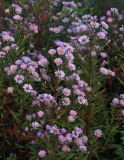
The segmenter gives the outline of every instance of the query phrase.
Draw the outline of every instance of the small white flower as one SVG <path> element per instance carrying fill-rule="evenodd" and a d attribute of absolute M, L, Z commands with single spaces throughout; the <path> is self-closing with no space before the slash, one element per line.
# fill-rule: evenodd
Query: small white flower
<path fill-rule="evenodd" d="M 33 129 L 38 129 L 40 126 L 41 125 L 37 122 L 33 122 L 32 125 Z"/>
<path fill-rule="evenodd" d="M 64 71 L 60 70 L 58 70 L 55 72 L 55 76 L 61 79 L 62 79 L 66 76 L 65 75 Z"/>
<path fill-rule="evenodd" d="M 24 79 L 24 76 L 22 75 L 16 75 L 14 79 L 15 79 L 16 83 L 20 83 L 19 84 L 23 83 Z"/>
<path fill-rule="evenodd" d="M 32 84 L 24 84 L 23 88 L 26 93 L 30 93 L 33 89 L 31 85 Z"/>

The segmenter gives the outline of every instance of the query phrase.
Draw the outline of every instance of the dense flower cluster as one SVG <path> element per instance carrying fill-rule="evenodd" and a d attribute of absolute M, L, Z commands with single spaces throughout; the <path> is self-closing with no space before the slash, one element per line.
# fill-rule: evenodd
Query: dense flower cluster
<path fill-rule="evenodd" d="M 3 31 L 1 34 L 0 49 L 0 58 L 3 58 L 9 51 L 10 53 L 10 50 L 14 49 L 18 50 L 18 46 L 16 45 L 14 41 L 16 40 L 14 38 L 11 31 L 7 32 L 8 31 Z"/>
<path fill-rule="evenodd" d="M 53 38 L 52 43 L 45 48 L 38 48 L 35 44 L 35 36 L 38 37 L 40 33 L 40 25 L 37 23 L 36 18 L 33 13 L 26 16 L 23 14 L 36 2 L 32 2 L 29 6 L 26 4 L 22 7 L 18 4 L 12 4 L 9 8 L 5 9 L 5 13 L 7 16 L 6 21 L 9 22 L 9 27 L 11 31 L 2 31 L 0 37 L 0 58 L 4 57 L 7 54 L 11 53 L 13 48 L 17 54 L 16 60 L 12 61 L 8 65 L 4 67 L 4 70 L 13 83 L 6 89 L 7 94 L 15 95 L 18 90 L 22 93 L 24 97 L 28 97 L 31 101 L 28 110 L 24 116 L 25 121 L 23 129 L 23 135 L 32 134 L 32 146 L 38 146 L 34 148 L 38 158 L 45 158 L 51 154 L 57 154 L 56 157 L 62 152 L 62 157 L 67 153 L 74 153 L 77 157 L 77 152 L 84 157 L 98 156 L 95 152 L 99 152 L 99 146 L 109 143 L 108 130 L 106 127 L 109 123 L 114 126 L 114 120 L 120 118 L 120 114 L 108 118 L 108 121 L 106 117 L 114 113 L 114 108 L 124 107 L 124 94 L 121 94 L 119 98 L 114 98 L 109 105 L 109 100 L 105 100 L 106 89 L 108 88 L 107 83 L 113 80 L 116 76 L 116 71 L 114 68 L 114 63 L 111 63 L 111 55 L 109 47 L 116 46 L 120 43 L 124 45 L 123 38 L 124 26 L 122 25 L 118 26 L 114 24 L 117 20 L 121 21 L 123 17 L 119 13 L 116 8 L 112 8 L 108 11 L 106 16 L 99 18 L 90 14 L 79 17 L 76 11 L 82 4 L 72 1 L 61 1 L 57 0 L 51 2 L 52 8 L 60 6 L 62 7 L 61 12 L 54 13 L 54 15 L 50 16 L 51 25 L 48 29 L 49 36 Z M 111 34 L 113 28 L 113 32 L 118 38 L 116 43 L 113 42 Z M 22 37 L 27 46 L 25 46 L 19 41 Z M 124 110 L 121 110 L 122 115 L 124 116 Z M 20 33 L 15 34 L 19 29 Z M 61 37 L 65 37 L 62 40 Z M 95 149 L 93 152 L 93 146 Z M 116 111 L 120 113 L 117 109 Z"/>
<path fill-rule="evenodd" d="M 118 98 L 114 98 L 111 103 L 112 104 L 110 105 L 115 107 L 116 106 L 121 106 L 119 107 L 124 106 L 124 94 L 120 94 L 120 97 Z"/>

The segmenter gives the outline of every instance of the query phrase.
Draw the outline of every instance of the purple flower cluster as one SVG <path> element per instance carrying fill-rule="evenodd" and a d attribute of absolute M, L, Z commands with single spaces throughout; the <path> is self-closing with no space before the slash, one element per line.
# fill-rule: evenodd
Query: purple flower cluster
<path fill-rule="evenodd" d="M 31 14 L 27 17 L 22 16 L 23 8 L 16 4 L 12 4 L 12 6 L 4 11 L 8 16 L 7 21 L 12 20 L 11 28 L 13 32 L 3 31 L 1 35 L 0 48 L 1 46 L 0 57 L 4 57 L 10 50 L 12 48 L 18 49 L 18 48 L 15 42 L 19 40 L 14 37 L 14 31 L 17 31 L 19 26 L 23 24 L 22 32 L 24 35 L 24 40 L 27 38 L 30 42 L 29 46 L 24 48 L 24 52 L 19 57 L 13 64 L 9 64 L 4 69 L 8 76 L 13 78 L 14 85 L 19 86 L 24 96 L 30 96 L 31 99 L 30 108 L 26 117 L 26 125 L 24 134 L 31 133 L 33 136 L 32 145 L 38 145 L 38 157 L 43 158 L 53 152 L 46 147 L 46 142 L 49 143 L 55 144 L 56 150 L 68 153 L 74 150 L 88 154 L 90 153 L 90 145 L 98 145 L 97 141 L 104 136 L 102 125 L 97 126 L 91 122 L 95 119 L 97 112 L 100 113 L 97 109 L 101 105 L 98 101 L 99 106 L 97 108 L 97 104 L 96 92 L 100 92 L 101 97 L 102 92 L 99 86 L 104 79 L 103 77 L 115 77 L 116 73 L 110 64 L 110 54 L 106 48 L 111 45 L 110 32 L 111 27 L 116 28 L 113 24 L 115 19 L 121 19 L 121 16 L 116 8 L 111 8 L 111 10 L 107 11 L 107 16 L 99 18 L 90 14 L 82 16 L 81 18 L 76 14 L 75 9 L 80 6 L 80 3 L 76 3 L 73 1 L 66 2 L 65 0 L 62 4 L 62 11 L 57 13 L 51 17 L 51 27 L 48 29 L 51 34 L 63 35 L 67 34 L 68 42 L 64 42 L 59 39 L 55 40 L 51 47 L 43 49 L 42 51 L 36 50 L 34 46 L 35 41 L 32 41 L 34 34 L 38 35 L 39 27 L 35 22 L 35 17 L 30 21 Z M 111 103 L 112 108 L 119 106 L 124 107 L 124 94 L 121 94 L 119 98 L 114 98 Z M 5 90 L 10 94 L 16 93 L 16 86 L 15 89 L 12 85 Z M 117 34 L 119 34 L 121 38 L 124 31 L 124 26 L 120 26 Z M 52 2 L 54 6 L 60 3 L 58 0 Z M 63 24 L 57 26 L 55 25 L 59 20 Z M 122 114 L 124 117 L 124 110 L 122 110 Z M 9 14 L 12 12 L 14 15 Z"/>

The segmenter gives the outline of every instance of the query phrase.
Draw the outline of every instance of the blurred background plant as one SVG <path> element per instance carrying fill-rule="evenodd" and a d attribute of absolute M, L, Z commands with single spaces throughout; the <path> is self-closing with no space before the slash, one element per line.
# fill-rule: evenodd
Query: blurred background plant
<path fill-rule="evenodd" d="M 92 12 L 90 13 L 97 14 L 99 16 L 100 16 L 104 15 L 107 10 L 111 8 L 117 8 L 122 12 L 124 12 L 123 9 L 124 11 L 124 1 L 122 0 L 78 0 L 82 3 L 83 9 L 79 11 L 80 14 L 84 13 L 86 14 L 88 12 Z"/>

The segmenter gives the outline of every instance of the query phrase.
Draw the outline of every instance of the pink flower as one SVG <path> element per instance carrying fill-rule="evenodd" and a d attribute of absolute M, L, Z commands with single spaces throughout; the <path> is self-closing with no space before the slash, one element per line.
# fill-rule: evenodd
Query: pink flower
<path fill-rule="evenodd" d="M 22 12 L 22 8 L 18 6 L 15 8 L 15 10 L 17 14 L 21 14 Z"/>
<path fill-rule="evenodd" d="M 102 21 L 101 23 L 104 28 L 107 29 L 109 28 L 108 24 L 106 22 Z"/>
<path fill-rule="evenodd" d="M 35 72 L 35 68 L 33 66 L 29 66 L 27 70 L 28 70 L 29 73 L 31 73 Z"/>
<path fill-rule="evenodd" d="M 79 40 L 80 44 L 84 45 L 88 43 L 89 43 L 89 37 L 85 35 L 84 35 L 80 37 L 79 36 L 78 42 Z"/>
<path fill-rule="evenodd" d="M 77 115 L 77 112 L 74 110 L 70 110 L 70 115 L 74 117 L 78 116 Z"/>
<path fill-rule="evenodd" d="M 78 99 L 79 104 L 89 105 L 88 104 L 88 103 L 87 99 L 82 96 L 79 96 Z"/>
<path fill-rule="evenodd" d="M 83 145 L 82 145 L 78 148 L 83 152 L 87 152 L 87 147 Z"/>
<path fill-rule="evenodd" d="M 43 66 L 47 66 L 48 65 L 48 61 L 47 58 L 43 57 L 38 61 L 39 66 L 40 65 Z"/>
<path fill-rule="evenodd" d="M 5 52 L 8 52 L 10 50 L 10 46 L 6 46 L 3 48 L 1 49 Z"/>
<path fill-rule="evenodd" d="M 107 58 L 107 54 L 105 52 L 101 52 L 100 54 L 103 58 Z"/>
<path fill-rule="evenodd" d="M 70 96 L 71 94 L 71 90 L 66 88 L 63 89 L 63 94 L 66 96 Z"/>
<path fill-rule="evenodd" d="M 81 25 L 79 26 L 78 26 L 74 29 L 78 32 L 82 32 L 87 30 L 87 26 L 85 25 Z"/>
<path fill-rule="evenodd" d="M 57 51 L 59 55 L 64 55 L 65 53 L 65 49 L 63 47 L 59 47 L 58 46 Z"/>
<path fill-rule="evenodd" d="M 38 26 L 35 24 L 30 24 L 29 26 L 30 30 L 34 32 L 34 33 L 38 33 Z"/>
<path fill-rule="evenodd" d="M 112 23 L 113 22 L 113 18 L 109 17 L 107 20 L 107 22 Z"/>
<path fill-rule="evenodd" d="M 118 103 L 120 103 L 118 98 L 114 98 L 112 101 L 111 105 L 113 106 L 118 105 L 120 104 Z"/>
<path fill-rule="evenodd" d="M 110 10 L 109 10 L 106 12 L 107 16 L 111 16 L 112 14 Z"/>
<path fill-rule="evenodd" d="M 4 57 L 6 54 L 6 52 L 0 51 L 0 58 Z"/>
<path fill-rule="evenodd" d="M 23 19 L 24 18 L 19 15 L 17 15 L 13 16 L 14 21 L 15 20 L 19 20 L 19 21 Z"/>
<path fill-rule="evenodd" d="M 92 20 L 90 24 L 92 28 L 99 28 L 100 24 L 99 26 L 99 23 L 93 21 Z"/>
<path fill-rule="evenodd" d="M 98 129 L 97 128 L 94 132 L 94 135 L 98 138 L 99 138 L 103 136 L 102 130 Z"/>
<path fill-rule="evenodd" d="M 61 79 L 62 79 L 66 76 L 65 75 L 64 71 L 60 70 L 58 70 L 55 72 L 55 76 Z"/>
<path fill-rule="evenodd" d="M 20 67 L 21 69 L 25 70 L 27 68 L 27 64 L 23 63 L 22 63 Z"/>
<path fill-rule="evenodd" d="M 37 122 L 33 122 L 32 125 L 33 129 L 38 129 L 40 126 L 41 125 Z"/>
<path fill-rule="evenodd" d="M 70 122 L 74 122 L 75 120 L 76 119 L 72 116 L 68 116 L 68 121 Z"/>
<path fill-rule="evenodd" d="M 97 55 L 96 51 L 92 51 L 91 54 L 92 57 L 95 57 Z"/>
<path fill-rule="evenodd" d="M 30 93 L 33 89 L 31 85 L 32 84 L 24 84 L 23 88 L 26 93 Z"/>
<path fill-rule="evenodd" d="M 70 63 L 68 63 L 68 69 L 72 71 L 73 71 L 77 68 L 76 67 L 74 64 Z"/>
<path fill-rule="evenodd" d="M 121 99 L 120 101 L 120 105 L 123 106 L 124 106 L 124 99 Z"/>
<path fill-rule="evenodd" d="M 54 61 L 57 66 L 61 65 L 63 61 L 62 60 L 61 58 L 56 58 Z"/>
<path fill-rule="evenodd" d="M 20 83 L 19 84 L 23 83 L 24 79 L 24 76 L 22 75 L 16 75 L 14 79 L 15 79 L 16 83 Z"/>
<path fill-rule="evenodd" d="M 44 150 L 40 150 L 38 154 L 38 155 L 40 158 L 44 158 L 46 155 L 46 151 Z"/>
<path fill-rule="evenodd" d="M 62 104 L 65 106 L 71 105 L 70 104 L 71 102 L 69 98 L 67 97 L 66 97 L 62 100 Z"/>
<path fill-rule="evenodd" d="M 58 139 L 60 143 L 64 143 L 66 139 L 65 138 L 63 135 L 59 135 L 58 138 Z"/>
<path fill-rule="evenodd" d="M 69 142 L 72 142 L 72 134 L 70 133 L 69 132 L 66 136 L 66 140 Z"/>
<path fill-rule="evenodd" d="M 12 87 L 8 87 L 7 89 L 7 93 L 12 94 L 14 92 L 14 88 Z"/>
<path fill-rule="evenodd" d="M 8 71 L 10 75 L 11 74 L 14 74 L 17 70 L 17 66 L 15 65 L 11 65 Z"/>
<path fill-rule="evenodd" d="M 98 39 L 102 39 L 102 40 L 106 38 L 106 34 L 102 31 L 101 31 L 97 33 L 97 36 L 100 38 Z"/>
<path fill-rule="evenodd" d="M 88 137 L 84 135 L 82 136 L 82 140 L 84 144 L 88 141 Z"/>
<path fill-rule="evenodd" d="M 52 56 L 56 54 L 56 50 L 55 49 L 51 49 L 47 52 Z"/>
<path fill-rule="evenodd" d="M 68 145 L 63 145 L 62 147 L 62 151 L 67 153 L 71 151 L 70 147 L 66 146 Z"/>
<path fill-rule="evenodd" d="M 9 41 L 10 39 L 10 35 L 6 32 L 5 31 L 2 35 L 3 42 L 4 41 Z"/>
<path fill-rule="evenodd" d="M 38 111 L 40 112 L 37 112 L 38 117 L 41 118 L 44 116 L 44 112 L 42 111 Z"/>

